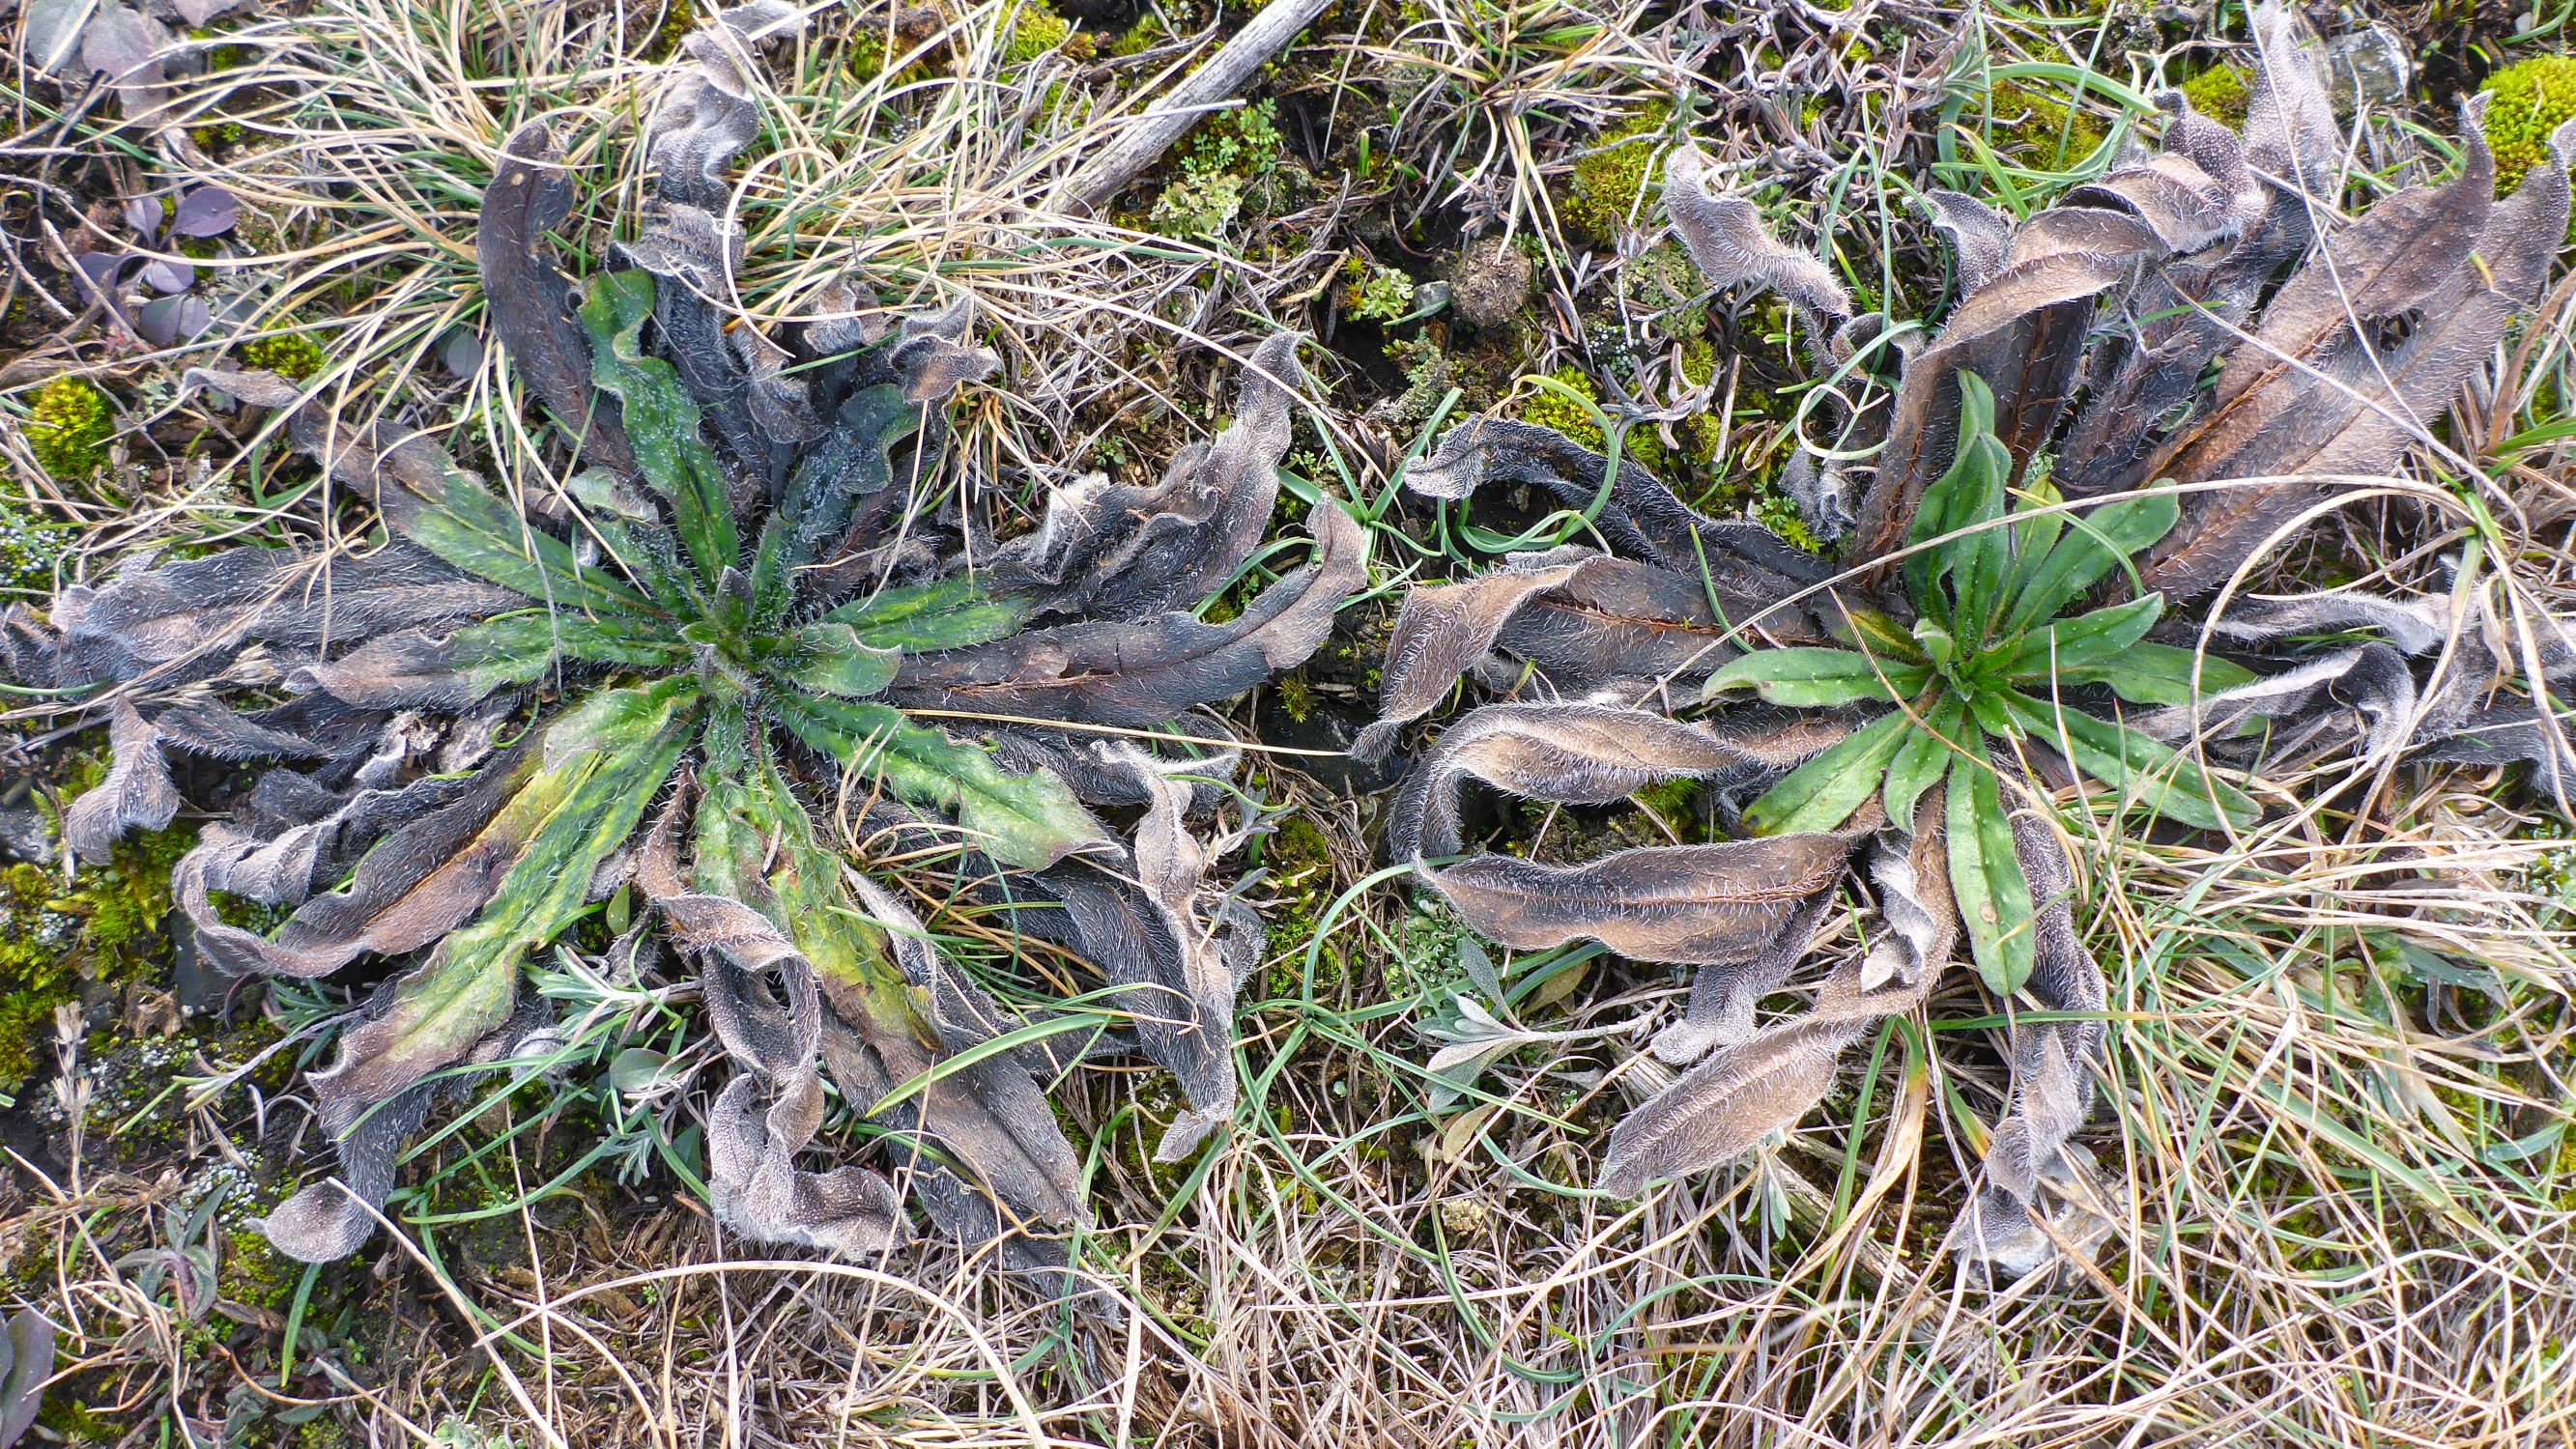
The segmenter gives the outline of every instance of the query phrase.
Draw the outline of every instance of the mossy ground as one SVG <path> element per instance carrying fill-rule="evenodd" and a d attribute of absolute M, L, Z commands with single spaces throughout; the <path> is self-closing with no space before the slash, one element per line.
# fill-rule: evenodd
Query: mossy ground
<path fill-rule="evenodd" d="M 2576 116 L 2576 57 L 2541 54 L 2498 70 L 2479 88 L 2488 98 L 2483 127 L 2494 156 L 2499 197 L 2511 193 L 2534 166 L 2545 161 L 2547 139 L 2555 128 Z M 2576 218 L 2571 218 L 2569 244 L 2576 247 Z"/>
<path fill-rule="evenodd" d="M 116 430 L 115 407 L 104 391 L 85 379 L 66 375 L 52 380 L 35 392 L 25 429 L 28 445 L 39 464 L 57 480 L 77 483 L 99 473 L 108 460 L 108 445 Z"/>

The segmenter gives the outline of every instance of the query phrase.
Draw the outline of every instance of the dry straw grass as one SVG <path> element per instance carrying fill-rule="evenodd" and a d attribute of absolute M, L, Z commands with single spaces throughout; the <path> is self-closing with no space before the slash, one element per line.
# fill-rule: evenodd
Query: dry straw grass
<path fill-rule="evenodd" d="M 1271 883 L 1330 906 L 1247 990 L 1240 1054 L 1250 1087 L 1232 1139 L 1178 1172 L 1146 1163 L 1167 1091 L 1142 1071 L 1089 1073 L 1058 1093 L 1090 1146 L 1092 1296 L 1065 1305 L 936 1244 L 880 1268 L 749 1256 L 663 1171 L 620 1191 L 539 1192 L 599 1127 L 602 1096 L 536 1078 L 499 1090 L 409 1172 L 469 1186 L 480 1216 L 380 1237 L 371 1263 L 211 1310 L 137 1273 L 171 1211 L 227 1161 L 255 1176 L 304 1109 L 212 1055 L 158 1108 L 159 1149 L 127 1152 L 73 1101 L 62 1175 L 20 1157 L 0 1254 L 65 1333 L 58 1386 L 117 1445 L 276 1443 L 658 1445 L 1893 1445 L 1910 1443 L 2517 1446 L 2576 1442 L 2576 1174 L 2566 1147 L 2576 919 L 2532 874 L 2566 858 L 2546 804 L 2498 777 L 2324 764 L 2269 783 L 2267 823 L 2225 849 L 2139 844 L 2071 812 L 2091 905 L 2081 924 L 2114 981 L 2107 1103 L 2087 1141 L 2107 1170 L 2102 1245 L 2082 1271 L 1998 1290 L 1957 1272 L 1942 1240 L 2005 1088 L 1991 1006 L 1966 982 L 1870 1043 L 1826 1112 L 1755 1161 L 1626 1202 L 1585 1191 L 1605 1123 L 1659 1077 L 1642 1044 L 1683 992 L 1576 954 L 1503 966 L 1522 1019 L 1550 1034 L 1435 1110 L 1418 1029 L 1459 983 L 1455 933 L 1367 855 L 1374 807 L 1302 778 L 1282 755 L 1269 768 L 1325 839 L 1331 879 Z M 1168 11 L 1167 40 L 1128 58 L 1009 63 L 1010 7 L 955 8 L 933 33 L 897 29 L 885 6 L 829 10 L 772 60 L 771 135 L 738 183 L 748 320 L 793 316 L 839 275 L 916 304 L 971 292 L 1009 374 L 962 422 L 970 466 L 1023 496 L 1127 439 L 1144 459 L 1208 431 L 1210 378 L 1274 320 L 1304 322 L 1367 219 L 1476 214 L 1533 237 L 1543 267 L 1529 372 L 1599 344 L 1575 322 L 1635 259 L 1573 244 L 1550 193 L 1599 127 L 1676 93 L 1794 237 L 1829 230 L 1902 316 L 1938 300 L 1908 192 L 1939 181 L 2039 198 L 2084 172 L 1961 147 L 1960 99 L 1993 75 L 2103 77 L 2083 113 L 2111 125 L 2168 60 L 2125 19 L 1998 11 L 1975 22 L 1882 0 L 1741 10 L 1347 0 L 1272 81 L 1327 138 L 1365 129 L 1381 162 L 1213 244 L 1155 236 L 1054 200 L 1076 162 L 1207 40 L 1205 8 Z M 57 300 L 84 189 L 194 174 L 232 188 L 271 224 L 237 266 L 266 287 L 236 332 L 312 331 L 346 405 L 459 428 L 453 445 L 530 497 L 555 488 L 500 359 L 451 376 L 439 349 L 474 318 L 472 208 L 503 136 L 551 110 L 591 183 L 566 239 L 596 258 L 641 197 L 632 144 L 657 83 L 651 11 L 474 0 L 323 0 L 234 25 L 241 65 L 179 88 L 169 105 L 249 132 L 218 161 L 179 127 L 151 137 L 14 86 L 15 266 Z M 2529 431 L 2563 420 L 2571 347 L 2564 285 L 2422 476 L 2338 516 L 2339 546 L 2410 578 L 2475 536 L 2526 607 L 2570 613 L 2568 442 Z M 64 367 L 125 383 L 128 507 L 53 486 L 6 427 L 15 491 L 87 522 L 71 570 L 92 574 L 145 541 L 322 535 L 351 517 L 307 492 L 268 497 L 233 425 L 166 387 L 199 352 L 76 340 L 68 330 L 0 375 L 15 397 Z M 1326 486 L 1374 500 L 1413 439 L 1359 416 L 1371 379 L 1355 368 L 1299 437 Z M 687 1022 L 684 991 L 590 997 L 584 1040 L 599 1052 Z M 2357 130 L 2356 169 L 2397 174 L 2440 165 L 2410 121 L 2380 116 Z M 96 1063 L 65 1039 L 51 1091 L 77 1097 Z M 10 719 L 37 740 L 79 721 L 25 698 Z M 1440 557 L 1387 539 L 1381 564 L 1436 571 Z M 1865 920 L 1850 911 L 1820 957 L 1857 952 Z M 654 1127 L 619 1122 L 649 1170 Z M 896 54 L 862 81 L 853 53 Z"/>

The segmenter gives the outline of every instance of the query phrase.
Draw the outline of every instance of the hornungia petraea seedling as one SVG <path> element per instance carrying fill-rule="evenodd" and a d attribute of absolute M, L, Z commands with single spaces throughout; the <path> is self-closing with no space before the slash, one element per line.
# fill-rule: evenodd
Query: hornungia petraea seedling
<path fill-rule="evenodd" d="M 726 167 L 759 133 L 746 51 L 769 12 L 749 6 L 700 31 L 644 139 L 657 193 L 621 264 L 574 289 L 547 244 L 573 193 L 544 120 L 509 138 L 476 235 L 491 328 L 520 378 L 579 451 L 566 495 L 514 504 L 410 428 L 347 424 L 273 375 L 200 373 L 197 380 L 280 414 L 293 441 L 381 514 L 391 541 L 371 555 L 245 548 L 122 573 L 8 620 L 8 659 L 25 682 L 96 692 L 111 720 L 111 773 L 66 810 L 64 843 L 80 859 L 179 811 L 172 754 L 259 764 L 256 782 L 177 867 L 175 885 L 203 956 L 232 972 L 321 979 L 370 961 L 394 964 L 309 1084 L 339 1165 L 266 1218 L 272 1241 L 308 1261 L 345 1256 L 370 1236 L 402 1150 L 443 1086 L 544 1039 L 552 1011 L 521 975 L 603 899 L 633 901 L 637 923 L 607 954 L 629 972 L 665 947 L 687 961 L 732 1071 L 707 1111 L 707 1175 L 718 1220 L 752 1239 L 874 1253 L 909 1234 L 896 1188 L 865 1166 L 800 1167 L 826 1111 L 825 1081 L 883 1132 L 886 1152 L 941 1230 L 1029 1265 L 1061 1264 L 1084 1219 L 1076 1157 L 1045 1095 L 1088 1051 L 1128 1041 L 1103 1012 L 1042 1015 L 1006 1009 L 942 950 L 913 903 L 961 896 L 1013 934 L 1055 942 L 1103 970 L 1138 1051 L 1173 1072 L 1189 1104 L 1158 1151 L 1181 1156 L 1234 1109 L 1233 997 L 1264 936 L 1215 866 L 1263 827 L 1223 722 L 1204 710 L 1305 659 L 1367 575 L 1364 532 L 1329 500 L 1312 509 L 1313 553 L 1218 625 L 1192 611 L 1244 572 L 1271 519 L 1298 369 L 1289 335 L 1256 349 L 1230 426 L 1143 488 L 1086 480 L 1054 494 L 1036 531 L 996 545 L 945 453 L 947 400 L 994 370 L 965 306 L 884 324 L 848 288 L 777 343 L 727 314 L 741 238 L 726 221 Z M 287 913 L 265 933 L 226 922 L 224 896 Z M 1101 809 L 1136 813 L 1131 833 L 1105 825 Z"/>
<path fill-rule="evenodd" d="M 1456 427 L 1405 478 L 1417 494 L 1460 501 L 1495 483 L 1531 484 L 1580 514 L 1610 552 L 1572 545 L 1410 594 L 1395 625 L 1369 754 L 1385 753 L 1469 672 L 1508 696 L 1446 726 L 1418 759 L 1391 808 L 1389 842 L 1480 936 L 1526 951 L 1591 941 L 1628 960 L 1698 967 L 1686 1010 L 1653 1038 L 1653 1056 L 1681 1072 L 1615 1127 L 1596 1180 L 1622 1194 L 1731 1160 L 1799 1122 L 1829 1091 L 1844 1049 L 1924 1002 L 1960 944 L 2007 1015 L 2012 1092 L 1954 1239 L 1964 1259 L 2019 1275 L 2108 1230 L 2090 1155 L 2080 1144 L 2105 1039 L 2106 978 L 2074 924 L 2079 889 L 2063 809 L 2224 841 L 2257 826 L 2265 771 L 2322 755 L 2531 763 L 2538 792 L 2565 801 L 2576 776 L 2546 685 L 2576 672 L 2570 630 L 2515 591 L 2471 526 L 2403 593 L 2238 597 L 2304 525 L 2404 469 L 2540 292 L 2567 225 L 2570 135 L 2502 202 L 2473 115 L 2453 179 L 2399 192 L 2336 224 L 2341 146 L 2312 59 L 2277 6 L 2256 14 L 2266 60 L 2242 137 L 2172 101 L 2161 145 L 2017 223 L 1969 197 L 1935 192 L 1929 210 L 1952 244 L 1959 301 L 1886 389 L 1868 386 L 1887 318 L 1859 315 L 1825 266 L 1778 243 L 1687 145 L 1667 160 L 1665 206 L 1711 285 L 1775 290 L 1807 324 L 1821 365 L 1847 374 L 1830 458 L 1804 457 L 1787 477 L 1812 529 L 1844 546 L 1834 563 L 1797 551 L 1759 525 L 1699 516 L 1648 473 L 1527 424 L 1489 417 Z M 1550 804 L 1607 805 L 1682 776 L 1710 782 L 1738 838 L 1635 849 L 1565 865 L 1464 850 L 1463 782 Z M 1764 1022 L 1756 1006 L 1788 985 L 1857 854 L 1882 920 L 1875 943 L 1816 983 L 1809 1008 Z"/>

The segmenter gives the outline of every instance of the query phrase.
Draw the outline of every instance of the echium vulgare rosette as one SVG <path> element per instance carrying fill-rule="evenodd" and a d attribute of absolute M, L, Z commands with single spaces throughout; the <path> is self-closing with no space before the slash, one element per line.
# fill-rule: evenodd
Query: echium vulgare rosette
<path fill-rule="evenodd" d="M 944 1230 L 1031 1264 L 1060 1263 L 1083 1218 L 1075 1158 L 1044 1092 L 1088 1050 L 1129 1041 L 1092 1017 L 1035 1018 L 1006 1009 L 938 948 L 906 896 L 961 890 L 1008 928 L 1096 963 L 1141 1053 L 1175 1073 L 1190 1106 L 1160 1150 L 1186 1153 L 1235 1103 L 1232 1001 L 1263 940 L 1258 920 L 1209 873 L 1261 823 L 1223 783 L 1236 763 L 1224 722 L 1201 710 L 1305 659 L 1366 575 L 1365 534 L 1329 499 L 1313 509 L 1314 553 L 1217 625 L 1191 612 L 1245 570 L 1271 519 L 1298 372 L 1288 335 L 1257 348 L 1230 426 L 1143 488 L 1087 480 L 1056 492 L 1036 530 L 1006 543 L 970 536 L 981 497 L 941 509 L 945 400 L 996 365 L 969 341 L 966 306 L 892 325 L 831 319 L 787 327 L 777 342 L 723 314 L 740 242 L 723 221 L 723 168 L 758 129 L 738 47 L 702 33 L 646 136 L 658 195 L 618 269 L 571 287 L 544 246 L 571 197 L 544 121 L 509 138 L 476 237 L 491 325 L 522 381 L 576 444 L 582 466 L 561 496 L 514 505 L 415 431 L 345 425 L 274 376 L 201 373 L 200 381 L 283 414 L 294 441 L 381 513 L 392 541 L 371 555 L 242 548 L 64 591 L 45 624 L 19 611 L 6 637 L 19 676 L 58 689 L 96 686 L 112 724 L 112 771 L 66 811 L 66 846 L 90 858 L 127 828 L 167 824 L 180 806 L 170 754 L 272 763 L 175 872 L 202 955 L 233 972 L 319 978 L 374 958 L 397 963 L 309 1083 L 340 1164 L 265 1219 L 277 1246 L 310 1261 L 345 1255 L 367 1239 L 407 1139 L 456 1065 L 500 1057 L 548 1020 L 522 964 L 616 891 L 649 908 L 646 934 L 696 962 L 705 1015 L 735 1067 L 708 1111 L 707 1176 L 719 1221 L 756 1239 L 875 1252 L 908 1233 L 895 1187 L 863 1166 L 800 1167 L 826 1108 L 825 1081 L 879 1125 L 918 1198 Z M 843 848 L 864 838 L 871 859 L 929 862 L 918 893 Z M 272 931 L 226 923 L 227 895 L 286 912 Z M 1112 830 L 1095 809 L 1134 812 L 1132 834 Z M 845 294 L 837 319 L 871 315 Z"/>
<path fill-rule="evenodd" d="M 1498 481 L 1551 493 L 1606 545 L 1518 555 L 1480 576 L 1413 589 L 1392 630 L 1381 713 L 1359 750 L 1381 755 L 1470 673 L 1512 696 L 1449 723 L 1416 759 L 1390 810 L 1390 845 L 1479 935 L 1527 951 L 1591 942 L 1632 961 L 1698 967 L 1685 1009 L 1652 1038 L 1669 1077 L 1610 1133 L 1597 1181 L 1620 1193 L 1726 1162 L 1796 1124 L 1827 1095 L 1845 1048 L 1926 1001 L 1960 943 L 2009 1018 L 2010 1097 L 1952 1241 L 1967 1259 L 2018 1274 L 2109 1231 L 2082 1130 L 2106 1038 L 2107 981 L 2075 925 L 2078 884 L 2061 810 L 2087 808 L 2211 837 L 2256 827 L 2264 770 L 2338 749 L 2375 759 L 2521 761 L 2563 803 L 2576 754 L 2529 684 L 2576 672 L 2567 625 L 2509 602 L 2469 552 L 2407 594 L 2349 590 L 2237 598 L 2342 480 L 2397 473 L 2421 430 L 2470 385 L 2539 291 L 2567 224 L 2569 144 L 2501 201 L 2471 113 L 2455 178 L 2391 194 L 2329 233 L 2340 147 L 2313 59 L 2280 7 L 2257 11 L 2264 63 L 2242 137 L 2168 96 L 2162 145 L 2018 221 L 1961 194 L 1929 193 L 1931 220 L 1950 240 L 1958 301 L 1886 381 L 1888 318 L 1859 314 L 1830 268 L 1770 236 L 1750 199 L 1716 190 L 1707 158 L 1685 144 L 1667 160 L 1664 200 L 1675 230 L 1711 284 L 1779 292 L 1844 384 L 1818 394 L 1835 446 L 1797 460 L 1783 480 L 1835 560 L 1798 551 L 1758 523 L 1703 517 L 1632 461 L 1616 463 L 1550 430 L 1493 416 L 1457 426 L 1405 476 L 1414 492 L 1459 501 Z M 1574 864 L 1468 853 L 1465 782 L 1556 805 L 1613 805 L 1660 781 L 1704 780 L 1731 838 L 1633 849 Z M 1806 1009 L 1765 1016 L 1808 952 L 1858 849 L 1883 928 L 1814 985 Z"/>

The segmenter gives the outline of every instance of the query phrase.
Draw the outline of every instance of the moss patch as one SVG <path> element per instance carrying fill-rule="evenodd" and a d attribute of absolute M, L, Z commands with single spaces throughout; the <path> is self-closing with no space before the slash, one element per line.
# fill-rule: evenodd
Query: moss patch
<path fill-rule="evenodd" d="M 63 554 L 65 531 L 61 527 L 38 523 L 5 502 L 0 502 L 0 589 L 49 592 L 54 569 Z"/>
<path fill-rule="evenodd" d="M 2179 89 L 2195 110 L 2235 129 L 2242 129 L 2248 115 L 2251 93 L 2243 75 L 2232 67 L 2217 64 L 2183 83 Z"/>
<path fill-rule="evenodd" d="M 1044 3 L 1032 3 L 1021 8 L 1015 16 L 1005 52 L 1006 59 L 1014 65 L 1031 62 L 1060 48 L 1078 60 L 1089 60 L 1095 47 L 1090 35 L 1075 30 L 1071 22 Z"/>
<path fill-rule="evenodd" d="M 2491 97 L 2484 116 L 2484 132 L 2494 155 L 2499 196 L 2513 191 L 2528 172 L 2546 158 L 2546 140 L 2556 126 L 2576 115 L 2576 57 L 2548 55 L 2531 58 L 2495 72 L 2479 89 Z"/>
<path fill-rule="evenodd" d="M 1574 166 L 1570 182 L 1559 204 L 1560 215 L 1599 242 L 1612 245 L 1635 218 L 1644 218 L 1651 210 L 1650 188 L 1655 184 L 1656 141 L 1670 119 L 1671 106 L 1660 103 L 1601 135 Z"/>
<path fill-rule="evenodd" d="M 1198 125 L 1174 150 L 1178 174 L 1157 197 L 1145 220 L 1152 229 L 1167 236 L 1215 237 L 1242 212 L 1246 198 L 1268 182 L 1277 170 L 1283 137 L 1276 124 L 1276 102 L 1266 99 L 1213 115 Z"/>
<path fill-rule="evenodd" d="M 328 354 L 310 335 L 298 331 L 250 339 L 240 346 L 239 355 L 248 367 L 270 371 L 297 382 L 309 381 L 327 366 Z"/>
<path fill-rule="evenodd" d="M 1996 81 L 1986 101 L 1987 140 L 1998 150 L 2039 169 L 2058 169 L 2081 161 L 2101 147 L 2108 138 L 2108 127 L 2095 115 L 2017 80 Z"/>
<path fill-rule="evenodd" d="M 195 843 L 196 827 L 183 826 L 119 842 L 108 861 L 86 863 L 75 880 L 57 870 L 26 863 L 0 870 L 0 1083 L 24 1083 L 41 1061 L 57 1007 L 78 1000 L 84 983 L 126 981 L 152 971 L 163 952 L 160 925 L 171 909 L 170 867 Z"/>
<path fill-rule="evenodd" d="M 35 395 L 26 432 L 31 451 L 47 473 L 62 481 L 83 481 L 95 475 L 107 463 L 107 446 L 116 429 L 113 403 L 101 389 L 84 379 L 64 375 L 45 384 Z"/>

